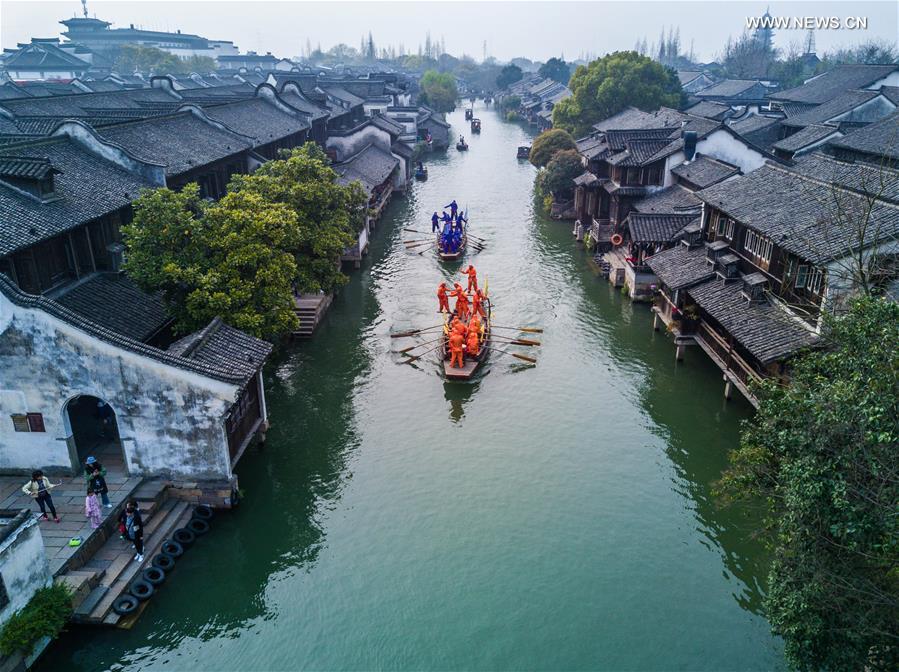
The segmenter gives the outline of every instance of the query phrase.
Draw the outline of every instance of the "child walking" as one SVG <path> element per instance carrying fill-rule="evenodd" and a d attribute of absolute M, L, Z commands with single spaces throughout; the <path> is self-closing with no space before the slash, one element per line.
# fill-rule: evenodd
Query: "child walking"
<path fill-rule="evenodd" d="M 88 486 L 87 494 L 85 500 L 85 516 L 89 519 L 92 529 L 97 529 L 101 523 L 101 513 L 100 502 L 97 496 L 97 492 L 93 487 Z"/>

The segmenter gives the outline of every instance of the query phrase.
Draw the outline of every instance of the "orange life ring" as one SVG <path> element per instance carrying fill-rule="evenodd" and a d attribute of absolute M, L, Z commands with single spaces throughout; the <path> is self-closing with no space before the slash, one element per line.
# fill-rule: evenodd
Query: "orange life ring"
<path fill-rule="evenodd" d="M 613 246 L 619 246 L 623 242 L 623 238 L 620 234 L 616 233 L 611 236 L 610 242 L 611 242 Z"/>

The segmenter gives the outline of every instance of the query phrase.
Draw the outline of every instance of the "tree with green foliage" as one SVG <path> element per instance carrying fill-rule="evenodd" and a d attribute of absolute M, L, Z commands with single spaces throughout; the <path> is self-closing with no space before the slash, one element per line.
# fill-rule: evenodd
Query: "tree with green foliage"
<path fill-rule="evenodd" d="M 552 57 L 538 69 L 538 73 L 541 77 L 548 78 L 563 84 L 568 84 L 571 74 L 571 70 L 570 65 L 560 58 Z"/>
<path fill-rule="evenodd" d="M 513 111 L 517 112 L 521 105 L 522 100 L 521 100 L 520 96 L 514 95 L 509 95 L 503 97 L 500 101 L 499 106 L 502 111 Z"/>
<path fill-rule="evenodd" d="M 899 670 L 899 463 L 896 458 L 899 429 L 899 305 L 884 298 L 866 296 L 856 300 L 847 314 L 829 318 L 826 325 L 827 349 L 802 356 L 795 363 L 790 384 L 784 387 L 771 380 L 762 384 L 756 393 L 761 403 L 756 417 L 744 423 L 740 446 L 731 454 L 731 465 L 718 487 L 727 500 L 762 501 L 765 505 L 767 538 L 774 551 L 765 606 L 772 629 L 784 639 L 787 661 L 798 670 Z"/>
<path fill-rule="evenodd" d="M 153 47 L 148 47 L 137 45 L 122 45 L 116 49 L 113 55 L 113 70 L 118 73 L 129 74 L 136 72 L 151 73 L 158 75 L 169 74 L 176 75 L 194 72 L 201 73 L 208 73 L 216 70 L 215 60 L 209 57 L 193 56 L 187 59 L 182 59 L 166 51 Z"/>
<path fill-rule="evenodd" d="M 501 90 L 506 88 L 512 84 L 519 81 L 523 78 L 523 72 L 521 68 L 514 64 L 510 64 L 504 67 L 503 67 L 496 79 L 496 85 Z"/>
<path fill-rule="evenodd" d="M 341 254 L 356 241 L 363 224 L 368 200 L 364 191 L 358 183 L 343 186 L 337 182 L 337 173 L 330 167 L 328 157 L 317 144 L 311 142 L 283 154 L 282 159 L 265 163 L 251 175 L 235 175 L 228 187 L 232 192 L 257 194 L 266 201 L 287 205 L 296 217 L 297 235 L 289 249 L 296 259 L 297 271 L 295 285 L 299 291 L 310 293 L 318 292 L 331 293 L 346 283 L 348 278 L 340 271 L 338 260 Z"/>
<path fill-rule="evenodd" d="M 544 194 L 551 194 L 558 200 L 570 196 L 574 186 L 572 181 L 585 171 L 579 153 L 574 149 L 567 149 L 556 152 L 545 168 L 538 174 L 538 185 Z"/>
<path fill-rule="evenodd" d="M 296 328 L 297 322 L 293 309 L 293 283 L 298 270 L 291 250 L 297 247 L 299 234 L 295 215 L 287 205 L 269 202 L 254 193 L 230 193 L 216 203 L 208 204 L 200 198 L 197 184 L 189 184 L 180 193 L 164 188 L 145 191 L 134 203 L 134 220 L 122 230 L 128 253 L 125 270 L 145 291 L 161 291 L 176 323 L 176 332 L 188 333 L 204 326 L 217 315 L 233 326 L 263 338 L 276 338 Z"/>
<path fill-rule="evenodd" d="M 533 141 L 529 155 L 529 161 L 535 166 L 539 168 L 545 167 L 559 151 L 576 149 L 576 144 L 574 139 L 567 131 L 556 128 L 546 130 L 542 133 Z"/>
<path fill-rule="evenodd" d="M 654 111 L 663 106 L 677 108 L 682 107 L 686 99 L 675 71 L 661 65 L 650 58 L 631 51 L 614 53 L 577 68 L 571 78 L 569 85 L 572 91 L 572 96 L 557 103 L 553 110 L 553 126 L 567 130 L 577 138 L 590 132 L 592 125 L 621 111 L 630 106 L 646 111 Z"/>
<path fill-rule="evenodd" d="M 454 109 L 458 94 L 454 76 L 449 73 L 441 73 L 434 70 L 429 70 L 424 73 L 419 83 L 420 89 L 419 101 L 439 112 L 449 112 Z"/>

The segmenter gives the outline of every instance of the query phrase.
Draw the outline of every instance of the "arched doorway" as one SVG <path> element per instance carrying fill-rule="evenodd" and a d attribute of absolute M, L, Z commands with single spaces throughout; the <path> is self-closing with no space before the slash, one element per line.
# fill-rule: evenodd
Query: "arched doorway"
<path fill-rule="evenodd" d="M 127 472 L 127 467 L 119 433 L 117 419 L 114 409 L 103 399 L 90 395 L 80 395 L 69 400 L 65 407 L 64 416 L 75 472 L 83 470 L 85 462 L 89 456 L 93 456 L 109 470 Z"/>

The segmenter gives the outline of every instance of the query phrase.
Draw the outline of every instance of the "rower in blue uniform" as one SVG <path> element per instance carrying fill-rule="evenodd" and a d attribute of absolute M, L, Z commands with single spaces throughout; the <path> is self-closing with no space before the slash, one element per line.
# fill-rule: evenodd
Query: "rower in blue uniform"
<path fill-rule="evenodd" d="M 451 210 L 451 217 L 455 219 L 457 212 L 458 208 L 457 204 L 455 200 L 454 199 L 451 203 L 443 207 L 449 207 Z"/>
<path fill-rule="evenodd" d="M 432 232 L 439 232 L 440 228 L 439 224 L 440 218 L 435 210 L 431 218 L 432 224 Z"/>

